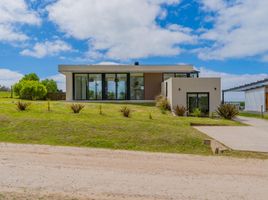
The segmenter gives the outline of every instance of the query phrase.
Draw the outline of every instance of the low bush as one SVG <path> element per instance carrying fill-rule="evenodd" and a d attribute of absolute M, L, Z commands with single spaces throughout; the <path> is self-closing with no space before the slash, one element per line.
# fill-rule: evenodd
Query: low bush
<path fill-rule="evenodd" d="M 71 108 L 74 113 L 80 113 L 80 112 L 85 106 L 86 105 L 78 104 L 73 104 L 72 103 Z"/>
<path fill-rule="evenodd" d="M 220 105 L 217 109 L 216 112 L 220 117 L 231 120 L 232 119 L 238 115 L 239 113 L 239 112 L 235 105 L 229 104 L 224 104 Z"/>
<path fill-rule="evenodd" d="M 17 108 L 19 111 L 23 111 L 27 110 L 27 109 L 30 105 L 30 103 L 19 101 L 16 103 Z"/>
<path fill-rule="evenodd" d="M 177 105 L 174 109 L 175 114 L 178 116 L 184 116 L 187 110 L 184 106 L 181 106 Z"/>
<path fill-rule="evenodd" d="M 120 111 L 124 117 L 130 117 L 131 111 L 127 106 L 125 106 L 121 108 Z"/>
<path fill-rule="evenodd" d="M 161 95 L 157 96 L 155 100 L 156 100 L 156 107 L 160 108 L 163 112 L 164 111 L 171 110 L 170 104 L 167 98 Z"/>
<path fill-rule="evenodd" d="M 202 113 L 200 109 L 199 108 L 195 108 L 192 114 L 194 117 L 201 117 L 202 115 Z"/>

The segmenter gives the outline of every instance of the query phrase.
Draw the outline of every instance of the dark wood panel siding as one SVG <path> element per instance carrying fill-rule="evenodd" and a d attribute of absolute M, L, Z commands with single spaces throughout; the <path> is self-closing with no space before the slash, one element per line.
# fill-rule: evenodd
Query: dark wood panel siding
<path fill-rule="evenodd" d="M 154 100 L 156 96 L 160 94 L 161 92 L 161 84 L 163 80 L 163 74 L 161 73 L 145 73 L 144 75 L 145 93 L 145 100 Z"/>

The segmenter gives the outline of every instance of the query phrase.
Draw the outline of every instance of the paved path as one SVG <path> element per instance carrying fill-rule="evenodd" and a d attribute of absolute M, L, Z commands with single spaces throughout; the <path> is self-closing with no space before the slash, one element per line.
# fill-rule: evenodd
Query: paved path
<path fill-rule="evenodd" d="M 259 119 L 244 117 L 239 117 L 238 120 L 251 126 L 222 126 L 196 127 L 195 128 L 202 132 L 219 141 L 232 149 L 236 150 L 249 151 L 264 152 L 268 152 L 268 120 Z"/>
<path fill-rule="evenodd" d="M 32 145 L 6 144 L 0 143 L 0 199 L 25 199 L 30 200 L 39 199 L 69 199 L 73 198 L 82 199 L 109 200 L 176 200 L 180 199 L 187 200 L 199 199 L 197 200 L 250 199 L 267 200 L 268 194 L 268 160 L 240 159 L 212 156 L 208 157 L 189 155 L 119 151 L 94 149 Z"/>

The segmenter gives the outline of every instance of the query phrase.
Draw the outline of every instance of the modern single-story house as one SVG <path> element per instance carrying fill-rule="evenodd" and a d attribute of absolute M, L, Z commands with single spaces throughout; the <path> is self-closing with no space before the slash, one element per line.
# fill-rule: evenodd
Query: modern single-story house
<path fill-rule="evenodd" d="M 232 88 L 228 89 L 222 91 L 223 94 L 222 95 L 223 103 L 224 101 L 224 94 L 227 92 L 245 92 L 245 111 L 265 112 L 268 112 L 268 78 L 266 79 L 255 82 L 247 84 Z"/>
<path fill-rule="evenodd" d="M 59 65 L 59 72 L 66 76 L 66 101 L 101 101 L 118 101 L 122 100 L 133 101 L 150 101 L 154 100 L 156 96 L 160 94 L 164 95 L 169 99 L 171 106 L 182 105 L 186 107 L 191 111 L 197 107 L 206 113 L 214 111 L 221 101 L 221 89 L 220 78 L 199 78 L 199 73 L 193 66 L 189 65 L 140 65 L 136 63 L 133 65 Z"/>

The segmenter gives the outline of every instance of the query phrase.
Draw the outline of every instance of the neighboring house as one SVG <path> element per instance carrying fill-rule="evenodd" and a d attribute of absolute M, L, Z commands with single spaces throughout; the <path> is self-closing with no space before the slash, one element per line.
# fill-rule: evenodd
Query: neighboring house
<path fill-rule="evenodd" d="M 229 92 L 245 92 L 245 111 L 250 111 L 263 112 L 268 111 L 268 78 L 263 80 L 262 80 L 244 85 L 228 89 L 224 90 L 222 95 L 223 97 L 223 103 L 224 101 L 224 93 Z"/>
<path fill-rule="evenodd" d="M 164 95 L 169 99 L 171 106 L 182 105 L 192 111 L 196 108 L 199 108 L 206 113 L 214 111 L 220 103 L 221 99 L 221 89 L 220 78 L 199 78 L 199 72 L 195 70 L 193 66 L 189 65 L 140 65 L 137 63 L 134 65 L 59 65 L 59 71 L 66 76 L 66 100 L 69 101 L 78 100 L 97 101 L 101 100 L 112 101 L 128 100 L 135 101 L 150 101 L 154 100 L 156 96 L 160 94 Z"/>

